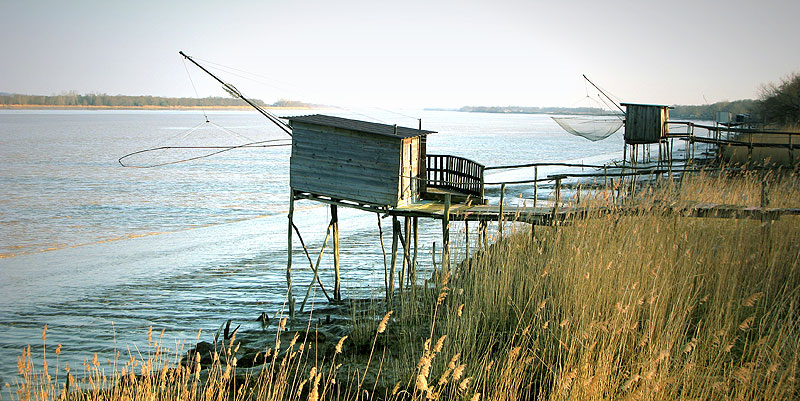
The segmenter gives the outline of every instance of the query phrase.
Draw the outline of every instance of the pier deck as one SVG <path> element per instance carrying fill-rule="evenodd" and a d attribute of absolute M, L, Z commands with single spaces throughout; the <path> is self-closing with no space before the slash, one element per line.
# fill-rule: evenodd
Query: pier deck
<path fill-rule="evenodd" d="M 785 215 L 800 215 L 800 208 L 778 208 L 732 205 L 704 202 L 674 202 L 667 205 L 620 205 L 608 207 L 562 206 L 556 208 L 552 206 L 542 207 L 503 205 L 476 205 L 457 203 L 449 206 L 448 221 L 498 221 L 501 217 L 505 221 L 513 221 L 539 225 L 549 225 L 556 221 L 561 221 L 593 215 L 600 215 L 613 212 L 624 214 L 640 214 L 648 211 L 667 214 L 679 214 L 687 217 L 710 218 L 765 219 L 776 219 Z M 393 208 L 353 203 L 303 193 L 295 195 L 300 199 L 308 199 L 339 206 L 352 207 L 366 211 L 400 217 L 419 217 L 443 220 L 446 212 L 446 203 L 432 200 L 423 200 Z"/>

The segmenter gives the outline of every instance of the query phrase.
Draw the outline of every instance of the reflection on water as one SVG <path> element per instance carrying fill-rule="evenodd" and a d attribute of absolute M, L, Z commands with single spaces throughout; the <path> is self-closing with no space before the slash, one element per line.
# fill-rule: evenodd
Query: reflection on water
<path fill-rule="evenodd" d="M 26 344 L 32 343 L 36 357 L 42 326 L 48 324 L 48 344 L 63 343 L 62 359 L 77 363 L 95 351 L 110 357 L 109 350 L 145 343 L 148 326 L 166 330 L 166 339 L 193 340 L 199 328 L 212 332 L 228 317 L 245 329 L 257 329 L 256 317 L 264 310 L 272 316 L 281 309 L 286 291 L 285 284 L 289 148 L 249 149 L 228 152 L 194 162 L 149 169 L 122 169 L 116 160 L 124 154 L 161 144 L 203 121 L 200 112 L 118 111 L 0 111 L 0 185 L 4 190 L 0 204 L 0 381 L 11 381 L 17 356 Z M 488 165 L 579 159 L 596 155 L 607 158 L 622 148 L 620 134 L 595 144 L 562 132 L 548 116 L 419 111 L 425 129 L 440 131 L 428 137 L 428 152 L 460 155 Z M 346 297 L 366 296 L 383 292 L 383 262 L 375 215 L 344 209 L 340 213 L 343 292 Z M 219 112 L 209 115 L 214 122 L 256 141 L 286 137 L 261 116 L 250 112 Z M 329 214 L 328 209 L 313 203 L 299 202 L 295 220 L 312 252 L 320 248 Z M 430 245 L 441 238 L 439 222 L 422 221 L 420 237 L 422 269 L 430 269 Z M 311 276 L 305 255 L 295 246 L 295 293 L 304 293 Z M 214 136 L 211 130 L 190 140 L 228 145 L 233 138 L 229 135 Z M 321 273 L 323 282 L 332 282 L 332 257 L 327 252 Z M 417 121 L 384 114 L 376 118 L 414 127 Z M 355 118 L 364 117 L 326 110 L 325 113 Z M 454 223 L 453 236 L 457 235 L 462 223 Z M 325 299 L 316 293 L 316 303 Z M 308 111 L 282 112 L 289 115 Z"/>

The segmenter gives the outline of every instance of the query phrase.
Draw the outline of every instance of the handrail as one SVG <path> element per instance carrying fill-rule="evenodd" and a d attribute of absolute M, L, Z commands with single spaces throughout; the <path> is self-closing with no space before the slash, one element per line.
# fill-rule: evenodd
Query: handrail
<path fill-rule="evenodd" d="M 446 189 L 458 191 L 468 195 L 472 195 L 482 197 L 484 189 L 484 166 L 476 162 L 462 157 L 449 155 L 426 155 L 426 187 Z"/>
<path fill-rule="evenodd" d="M 705 129 L 711 131 L 725 131 L 735 133 L 769 134 L 785 135 L 789 136 L 800 135 L 800 132 L 783 131 L 775 130 L 769 130 L 749 128 L 741 128 L 718 126 L 712 126 L 703 124 L 699 124 L 689 121 L 668 121 L 667 124 L 678 125 L 684 125 L 696 128 Z"/>

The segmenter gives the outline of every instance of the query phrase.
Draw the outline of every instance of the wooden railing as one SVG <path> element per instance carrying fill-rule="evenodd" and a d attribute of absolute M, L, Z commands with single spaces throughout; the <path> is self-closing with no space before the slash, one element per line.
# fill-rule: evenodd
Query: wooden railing
<path fill-rule="evenodd" d="M 483 178 L 484 170 L 484 166 L 471 160 L 460 157 L 448 155 L 427 155 L 426 165 L 427 177 L 426 187 L 431 188 L 436 188 L 456 191 L 467 195 L 471 195 L 482 198 L 484 191 L 484 182 Z"/>

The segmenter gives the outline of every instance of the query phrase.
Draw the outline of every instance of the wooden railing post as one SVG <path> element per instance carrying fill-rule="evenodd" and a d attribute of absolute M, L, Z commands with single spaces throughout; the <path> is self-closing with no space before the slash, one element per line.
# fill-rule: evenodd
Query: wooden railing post
<path fill-rule="evenodd" d="M 451 194 L 446 193 L 444 199 L 444 211 L 442 220 L 443 240 L 442 274 L 445 275 L 449 272 L 450 257 L 449 234 L 449 224 L 450 216 L 451 198 Z"/>
<path fill-rule="evenodd" d="M 552 216 L 552 225 L 556 225 L 556 221 L 560 203 L 561 199 L 561 183 L 562 177 L 560 176 L 556 178 L 555 187 L 555 195 Z"/>
<path fill-rule="evenodd" d="M 500 202 L 499 206 L 498 225 L 498 235 L 501 240 L 503 236 L 503 226 L 504 200 L 505 188 L 506 184 L 504 182 L 501 186 Z"/>
<path fill-rule="evenodd" d="M 538 194 L 538 166 L 534 166 L 534 192 L 533 207 L 535 208 L 537 204 Z"/>

